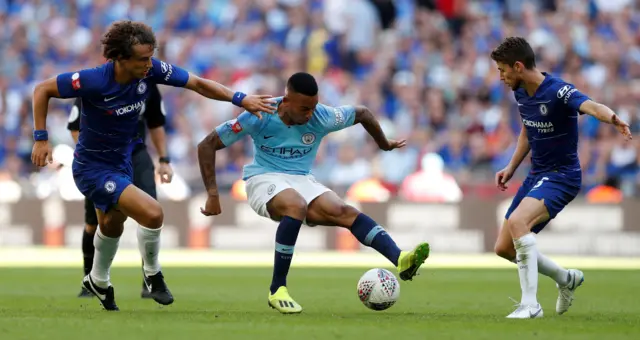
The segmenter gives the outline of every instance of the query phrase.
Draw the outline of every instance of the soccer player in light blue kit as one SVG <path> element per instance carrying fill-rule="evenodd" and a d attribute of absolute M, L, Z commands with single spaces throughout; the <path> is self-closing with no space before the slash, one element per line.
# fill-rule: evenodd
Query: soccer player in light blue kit
<path fill-rule="evenodd" d="M 578 143 L 578 114 L 588 114 L 606 123 L 614 125 L 627 140 L 632 139 L 628 124 L 623 121 L 608 107 L 591 100 L 572 85 L 537 69 L 533 50 L 525 39 L 518 37 L 506 38 L 490 55 L 497 64 L 501 80 L 513 90 L 523 124 L 514 154 L 508 166 L 496 174 L 496 184 L 500 190 L 506 190 L 508 181 L 527 154 L 531 151 L 532 169 L 517 193 L 507 213 L 494 250 L 498 255 L 517 264 L 522 294 L 522 298 L 515 311 L 506 317 L 521 319 L 543 317 L 543 310 L 537 299 L 538 272 L 555 280 L 559 293 L 556 305 L 557 314 L 564 314 L 571 305 L 575 290 L 584 282 L 584 274 L 576 269 L 566 270 L 538 251 L 535 236 L 567 205 L 576 197 L 581 187 L 582 175 L 577 149 Z"/>
<path fill-rule="evenodd" d="M 299 231 L 303 222 L 310 226 L 317 225 L 346 227 L 362 243 L 373 248 L 390 260 L 397 267 L 401 280 L 411 280 L 429 255 L 429 245 L 422 242 L 411 251 L 401 251 L 384 229 L 369 217 L 346 203 L 328 188 L 317 182 L 310 172 L 321 140 L 328 134 L 360 123 L 373 138 L 382 150 L 388 151 L 405 146 L 405 141 L 388 140 L 374 116 L 366 107 L 360 106 L 331 107 L 318 103 L 318 86 L 312 75 L 305 73 L 296 73 L 288 80 L 284 97 L 277 99 L 276 114 L 264 115 L 262 119 L 245 112 L 236 119 L 221 124 L 198 145 L 198 155 L 201 173 L 208 193 L 208 198 L 202 213 L 208 216 L 221 214 L 221 210 L 215 175 L 215 161 L 216 151 L 229 146 L 247 135 L 253 139 L 255 154 L 253 162 L 243 168 L 249 205 L 261 216 L 280 222 L 276 232 L 275 245 L 274 271 L 268 299 L 269 305 L 282 313 L 301 313 L 302 307 L 291 298 L 287 289 L 286 280 Z"/>
<path fill-rule="evenodd" d="M 108 62 L 95 68 L 60 74 L 37 85 L 33 93 L 34 139 L 32 162 L 39 167 L 51 162 L 52 153 L 46 128 L 46 118 L 49 99 L 80 97 L 82 105 L 79 138 L 72 167 L 75 182 L 82 194 L 94 202 L 99 223 L 99 227 L 94 237 L 95 254 L 91 272 L 83 278 L 83 286 L 97 297 L 106 310 L 119 310 L 110 280 L 110 268 L 118 247 L 125 221 L 129 216 L 139 223 L 137 234 L 139 249 L 143 258 L 144 280 L 152 298 L 165 306 L 175 301 L 164 280 L 158 259 L 160 244 L 160 234 L 163 223 L 163 211 L 159 203 L 149 195 L 132 184 L 133 173 L 131 155 L 133 150 L 141 141 L 137 134 L 139 116 L 150 93 L 148 86 L 153 83 L 187 88 L 211 99 L 229 101 L 259 115 L 260 111 L 269 112 L 273 110 L 271 96 L 248 96 L 239 92 L 235 93 L 222 85 L 196 76 L 180 68 L 152 58 L 156 45 L 156 38 L 151 28 L 141 23 L 123 21 L 114 23 L 102 39 L 103 55 Z"/>

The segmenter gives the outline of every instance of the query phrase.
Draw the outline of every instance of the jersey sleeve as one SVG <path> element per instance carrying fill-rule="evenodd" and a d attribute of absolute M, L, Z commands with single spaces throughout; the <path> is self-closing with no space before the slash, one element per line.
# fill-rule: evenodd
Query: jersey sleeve
<path fill-rule="evenodd" d="M 557 99 L 562 102 L 562 104 L 569 108 L 574 112 L 578 112 L 581 105 L 590 98 L 576 89 L 574 85 L 567 83 L 561 83 L 559 89 L 556 94 Z"/>
<path fill-rule="evenodd" d="M 321 120 L 327 133 L 338 131 L 353 125 L 355 120 L 355 106 L 350 105 L 335 107 L 319 104 L 318 112 Z"/>
<path fill-rule="evenodd" d="M 71 108 L 68 119 L 67 129 L 71 131 L 79 131 L 80 129 L 80 116 L 81 100 L 80 98 L 76 98 Z"/>
<path fill-rule="evenodd" d="M 59 74 L 56 78 L 57 85 L 61 98 L 70 98 L 87 96 L 98 95 L 101 87 L 104 83 L 102 70 L 95 68 L 93 69 L 87 69 L 74 72 L 70 72 Z"/>
<path fill-rule="evenodd" d="M 218 126 L 215 130 L 223 143 L 227 147 L 238 141 L 248 134 L 252 136 L 259 131 L 261 120 L 251 113 L 245 111 L 242 113 L 235 119 L 230 120 Z"/>
<path fill-rule="evenodd" d="M 151 129 L 159 127 L 164 126 L 166 122 L 166 114 L 164 110 L 164 106 L 161 95 L 157 86 L 155 83 L 150 83 L 150 93 L 148 98 L 146 102 L 146 108 L 144 113 L 144 117 L 146 122 L 147 127 Z"/>
<path fill-rule="evenodd" d="M 179 67 L 154 58 L 152 58 L 152 70 L 150 78 L 156 83 L 161 84 L 168 85 L 176 87 L 184 87 L 189 79 L 189 73 L 185 70 Z"/>

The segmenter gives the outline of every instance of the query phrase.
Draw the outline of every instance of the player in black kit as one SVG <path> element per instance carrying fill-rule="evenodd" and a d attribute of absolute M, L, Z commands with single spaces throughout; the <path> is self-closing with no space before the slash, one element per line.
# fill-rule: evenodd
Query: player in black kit
<path fill-rule="evenodd" d="M 154 174 L 154 165 L 144 143 L 146 139 L 146 128 L 148 127 L 152 141 L 159 155 L 159 167 L 158 172 L 163 183 L 171 182 L 173 173 L 167 153 L 165 138 L 165 114 L 161 95 L 156 84 L 149 83 L 150 93 L 149 98 L 144 102 L 145 107 L 141 110 L 138 129 L 141 138 L 143 142 L 135 147 L 132 154 L 132 160 L 134 172 L 133 180 L 135 185 L 155 199 L 157 198 Z M 82 248 L 84 263 L 84 276 L 88 275 L 92 268 L 94 256 L 94 247 L 93 240 L 98 224 L 98 220 L 93 202 L 85 197 L 85 226 L 82 241 Z M 69 117 L 68 128 L 71 132 L 75 142 L 77 143 L 80 127 L 81 111 L 81 100 L 78 96 L 75 101 Z M 150 298 L 150 293 L 143 280 L 141 298 Z M 89 297 L 93 296 L 87 289 L 83 287 L 78 297 Z"/>

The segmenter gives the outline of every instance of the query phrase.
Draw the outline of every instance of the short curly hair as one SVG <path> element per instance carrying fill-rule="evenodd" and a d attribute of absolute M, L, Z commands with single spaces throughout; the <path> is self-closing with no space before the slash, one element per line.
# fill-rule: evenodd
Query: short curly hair
<path fill-rule="evenodd" d="M 536 67 L 535 54 L 532 48 L 524 38 L 520 37 L 508 37 L 497 47 L 492 51 L 491 56 L 492 59 L 497 62 L 506 64 L 512 67 L 515 63 L 519 61 L 523 63 L 526 69 L 532 69 Z"/>
<path fill-rule="evenodd" d="M 143 23 L 127 20 L 114 22 L 103 37 L 101 41 L 103 48 L 103 57 L 109 60 L 115 60 L 120 58 L 125 59 L 129 59 L 133 54 L 133 46 L 138 44 L 145 45 L 152 45 L 155 50 L 157 46 L 156 38 L 151 27 Z"/>

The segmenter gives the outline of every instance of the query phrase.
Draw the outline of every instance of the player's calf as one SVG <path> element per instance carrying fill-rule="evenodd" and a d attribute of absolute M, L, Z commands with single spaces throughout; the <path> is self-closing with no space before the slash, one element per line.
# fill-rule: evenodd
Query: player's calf
<path fill-rule="evenodd" d="M 267 209 L 272 219 L 281 221 L 276 232 L 274 262 L 274 267 L 272 281 L 270 288 L 270 293 L 275 294 L 280 287 L 286 287 L 286 280 L 290 267 L 298 235 L 303 221 L 306 217 L 307 211 L 307 205 L 305 200 L 294 189 L 287 189 L 277 194 L 272 200 L 267 203 Z"/>

